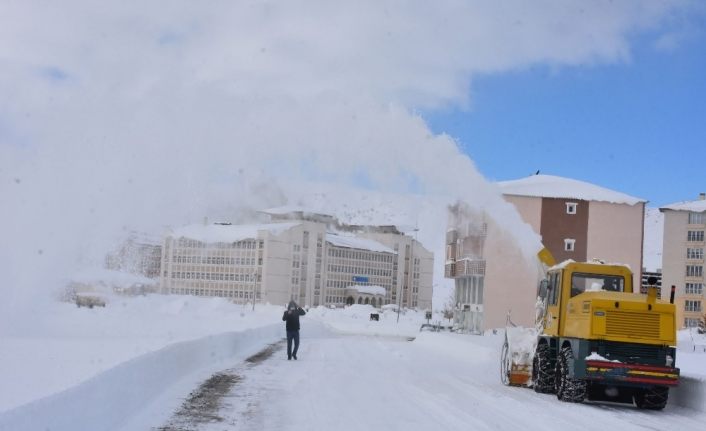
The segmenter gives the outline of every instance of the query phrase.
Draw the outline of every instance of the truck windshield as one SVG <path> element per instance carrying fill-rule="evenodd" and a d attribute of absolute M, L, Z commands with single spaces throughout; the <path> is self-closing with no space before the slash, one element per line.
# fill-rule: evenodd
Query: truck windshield
<path fill-rule="evenodd" d="M 572 297 L 587 291 L 599 291 L 624 292 L 624 278 L 621 276 L 615 276 L 594 274 L 582 273 L 572 273 L 571 296 Z"/>

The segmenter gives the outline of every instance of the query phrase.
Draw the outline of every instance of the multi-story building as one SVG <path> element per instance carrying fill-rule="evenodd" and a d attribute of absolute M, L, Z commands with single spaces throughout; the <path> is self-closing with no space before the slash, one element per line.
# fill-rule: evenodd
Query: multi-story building
<path fill-rule="evenodd" d="M 486 268 L 486 261 L 484 255 L 484 248 L 488 227 L 483 216 L 471 217 L 468 208 L 463 208 L 463 204 L 457 204 L 451 211 L 448 230 L 446 236 L 446 252 L 445 277 L 455 279 L 454 294 L 454 325 L 464 331 L 477 333 L 482 332 L 484 327 L 484 288 Z"/>
<path fill-rule="evenodd" d="M 523 179 L 497 183 L 505 200 L 514 205 L 522 218 L 541 238 L 542 243 L 559 262 L 568 259 L 579 261 L 598 259 L 607 262 L 618 262 L 628 264 L 636 274 L 635 284 L 639 283 L 642 264 L 643 219 L 646 201 L 628 195 L 576 180 L 546 175 L 535 175 Z M 456 207 L 447 239 L 447 256 L 446 277 L 455 278 L 456 308 L 465 314 L 462 319 L 467 330 L 476 331 L 505 326 L 508 312 L 512 313 L 513 322 L 524 325 L 533 325 L 537 283 L 542 274 L 542 268 L 534 257 L 528 258 L 522 255 L 506 227 L 500 226 L 486 214 L 460 210 Z"/>
<path fill-rule="evenodd" d="M 392 270 L 393 276 L 388 303 L 392 303 L 404 308 L 414 308 L 431 310 L 432 304 L 433 282 L 433 267 L 434 255 L 415 239 L 402 233 L 393 226 L 368 227 L 367 226 L 358 235 L 372 239 L 390 248 L 394 251 Z"/>
<path fill-rule="evenodd" d="M 299 208 L 279 208 L 265 211 L 272 218 L 272 223 L 258 225 L 240 225 L 220 224 L 187 226 L 170 232 L 165 238 L 161 288 L 164 293 L 173 293 L 228 297 L 240 302 L 252 302 L 285 303 L 291 299 L 308 306 L 368 303 L 378 306 L 390 303 L 396 303 L 411 307 L 431 306 L 433 256 L 413 239 L 400 233 L 391 234 L 388 227 L 369 226 L 359 227 L 341 225 L 333 216 L 309 212 Z M 397 300 L 403 298 L 407 287 L 407 302 Z"/>
<path fill-rule="evenodd" d="M 706 299 L 704 288 L 704 257 L 706 222 L 706 194 L 701 193 L 698 200 L 681 202 L 661 207 L 660 211 L 664 214 L 664 229 L 662 263 L 663 285 L 663 299 L 670 294 L 671 286 L 675 286 L 675 291 L 677 310 L 677 322 L 679 327 L 696 327 L 704 314 L 704 306 Z"/>
<path fill-rule="evenodd" d="M 394 275 L 393 266 L 397 253 L 393 250 L 373 240 L 328 233 L 326 237 L 326 271 L 324 275 L 325 296 L 323 303 L 339 305 L 357 303 L 357 296 L 348 290 L 354 287 L 361 286 L 379 286 L 386 290 L 383 298 L 376 298 L 375 306 L 380 306 L 392 302 L 392 292 Z"/>

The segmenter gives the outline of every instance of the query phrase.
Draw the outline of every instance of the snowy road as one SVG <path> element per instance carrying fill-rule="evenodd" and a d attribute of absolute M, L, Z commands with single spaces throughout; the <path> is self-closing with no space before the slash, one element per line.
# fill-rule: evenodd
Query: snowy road
<path fill-rule="evenodd" d="M 226 421 L 202 426 L 204 430 L 240 429 L 253 430 L 418 430 L 441 429 L 448 430 L 595 429 L 671 429 L 692 430 L 703 429 L 706 414 L 669 405 L 663 412 L 640 411 L 631 406 L 600 404 L 571 404 L 559 402 L 553 395 L 539 395 L 528 389 L 504 387 L 499 383 L 497 365 L 497 337 L 473 337 L 472 343 L 458 335 L 425 333 L 413 343 L 400 338 L 337 335 L 321 331 L 321 335 L 311 336 L 304 332 L 298 361 L 288 361 L 282 349 L 256 366 L 242 370 L 242 381 L 233 387 L 226 406 L 219 413 Z M 449 348 L 450 344 L 461 345 L 463 349 Z"/>

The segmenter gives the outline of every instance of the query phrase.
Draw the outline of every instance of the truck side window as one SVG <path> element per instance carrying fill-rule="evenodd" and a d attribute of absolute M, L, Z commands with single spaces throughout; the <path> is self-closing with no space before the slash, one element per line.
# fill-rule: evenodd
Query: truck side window
<path fill-rule="evenodd" d="M 558 273 L 551 274 L 549 280 L 549 288 L 550 288 L 549 292 L 548 305 L 556 305 L 559 294 L 560 287 L 560 273 L 556 272 Z"/>

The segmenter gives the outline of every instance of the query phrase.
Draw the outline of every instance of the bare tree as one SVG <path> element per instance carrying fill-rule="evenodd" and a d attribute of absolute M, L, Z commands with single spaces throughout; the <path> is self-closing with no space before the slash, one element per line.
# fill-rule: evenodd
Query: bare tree
<path fill-rule="evenodd" d="M 451 293 L 446 301 L 442 310 L 443 317 L 449 320 L 449 324 L 450 323 L 454 316 L 454 303 L 455 305 L 454 297 L 453 293 Z"/>

